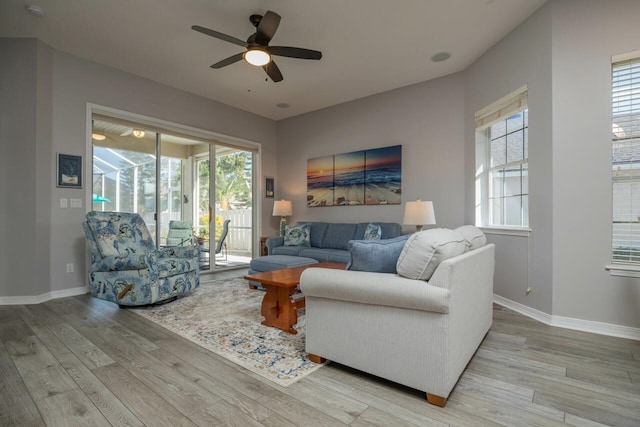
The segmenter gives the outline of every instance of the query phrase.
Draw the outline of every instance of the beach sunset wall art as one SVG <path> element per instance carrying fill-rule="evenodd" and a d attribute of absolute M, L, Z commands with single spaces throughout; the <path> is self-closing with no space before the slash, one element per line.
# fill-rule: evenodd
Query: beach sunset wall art
<path fill-rule="evenodd" d="M 308 207 L 331 206 L 370 205 L 401 204 L 401 167 L 402 145 L 353 152 L 311 159 L 307 160 L 307 203 Z"/>

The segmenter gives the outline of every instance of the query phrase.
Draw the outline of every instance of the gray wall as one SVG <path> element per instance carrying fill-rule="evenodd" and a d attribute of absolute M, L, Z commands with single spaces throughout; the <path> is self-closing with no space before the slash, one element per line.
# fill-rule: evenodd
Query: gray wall
<path fill-rule="evenodd" d="M 473 115 L 475 111 L 524 84 L 529 84 L 530 136 L 530 211 L 531 238 L 504 236 L 489 236 L 489 240 L 498 243 L 495 290 L 496 294 L 560 318 L 565 317 L 640 328 L 640 283 L 638 279 L 611 276 L 605 269 L 611 259 L 611 56 L 640 49 L 640 27 L 636 22 L 640 12 L 640 2 L 632 0 L 555 0 L 546 5 L 483 56 L 467 70 L 466 106 L 467 154 L 471 154 L 474 144 Z M 467 207 L 473 204 L 473 176 L 467 176 Z M 533 292 L 526 296 L 527 271 Z M 468 156 L 467 171 L 473 171 L 473 165 Z M 468 220 L 472 219 L 473 211 L 467 208 Z"/>
<path fill-rule="evenodd" d="M 636 327 L 640 327 L 640 279 L 613 277 L 604 268 L 610 263 L 611 233 L 611 56 L 640 49 L 640 3 L 636 0 L 597 1 L 589 0 L 565 0 L 553 2 L 553 45 L 552 49 L 553 89 L 553 165 L 554 184 L 553 205 L 553 248 L 554 254 L 553 277 L 553 311 L 554 315 Z"/>
<path fill-rule="evenodd" d="M 339 222 L 379 221 L 402 222 L 404 202 L 418 198 L 433 201 L 438 227 L 455 227 L 464 223 L 465 165 L 464 131 L 461 120 L 464 113 L 464 77 L 461 73 L 449 76 L 372 96 L 278 122 L 278 164 L 277 197 L 291 199 L 293 203 L 293 221 L 316 220 Z M 398 144 L 402 145 L 402 205 L 306 207 L 306 160 L 312 158 Z"/>
<path fill-rule="evenodd" d="M 530 237 L 488 235 L 488 240 L 496 244 L 496 270 L 494 290 L 498 295 L 547 313 L 552 314 L 553 281 L 552 272 L 554 249 L 552 242 L 554 229 L 552 219 L 554 183 L 552 149 L 552 95 L 551 91 L 552 73 L 551 65 L 552 25 L 551 7 L 547 4 L 475 62 L 466 72 L 465 124 L 467 161 L 465 169 L 467 173 L 466 180 L 467 222 L 474 223 L 474 200 L 475 112 L 524 85 L 528 84 L 529 106 L 529 163 Z M 526 289 L 530 285 L 533 290 L 528 296 Z"/>
<path fill-rule="evenodd" d="M 2 129 L 0 134 L 3 148 L 2 165 L 2 243 L 0 297 L 40 295 L 47 292 L 72 289 L 84 286 L 86 281 L 85 242 L 80 224 L 86 211 L 91 174 L 84 170 L 85 190 L 55 188 L 55 153 L 84 155 L 86 169 L 90 164 L 87 158 L 87 102 L 261 143 L 263 148 L 262 171 L 264 175 L 275 175 L 276 124 L 272 121 L 216 102 L 54 50 L 34 40 L 14 39 L 0 39 L 2 97 L 1 104 Z M 59 198 L 81 198 L 84 209 L 59 209 Z M 271 205 L 262 207 L 261 223 L 267 225 L 266 234 L 274 233 L 269 227 Z M 75 273 L 66 273 L 66 263 L 75 263 Z"/>
<path fill-rule="evenodd" d="M 48 208 L 47 195 L 37 188 L 41 175 L 37 169 L 42 164 L 36 161 L 41 152 L 51 151 L 46 146 L 47 132 L 50 136 L 50 125 L 37 103 L 38 93 L 42 92 L 45 102 L 50 103 L 51 85 L 42 76 L 38 66 L 40 49 L 37 40 L 14 40 L 0 39 L 0 135 L 1 152 L 0 161 L 0 296 L 30 295 L 38 293 L 47 286 L 48 282 L 40 280 L 48 275 L 48 226 L 42 222 L 41 210 Z"/>

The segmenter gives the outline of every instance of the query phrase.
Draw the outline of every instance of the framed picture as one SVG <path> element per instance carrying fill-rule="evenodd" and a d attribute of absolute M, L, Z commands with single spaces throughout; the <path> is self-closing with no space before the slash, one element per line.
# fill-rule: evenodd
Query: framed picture
<path fill-rule="evenodd" d="M 265 197 L 268 198 L 274 198 L 275 189 L 274 188 L 274 178 L 272 177 L 265 177 Z"/>
<path fill-rule="evenodd" d="M 65 154 L 58 154 L 57 161 L 57 187 L 74 188 L 82 188 L 82 156 L 69 155 Z"/>
<path fill-rule="evenodd" d="M 391 146 L 332 155 L 307 160 L 307 207 L 374 205 L 393 205 L 401 203 L 401 175 L 402 145 Z"/>

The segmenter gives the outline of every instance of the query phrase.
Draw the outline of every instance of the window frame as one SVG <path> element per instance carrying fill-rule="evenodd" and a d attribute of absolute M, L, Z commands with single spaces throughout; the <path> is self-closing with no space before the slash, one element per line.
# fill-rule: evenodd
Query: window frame
<path fill-rule="evenodd" d="M 523 232 L 530 232 L 529 183 L 530 169 L 529 150 L 524 151 L 525 146 L 528 147 L 529 139 L 528 130 L 529 126 L 528 91 L 527 84 L 477 112 L 475 116 L 476 121 L 475 132 L 475 223 L 478 227 L 489 230 L 495 230 Z M 505 162 L 499 165 L 491 166 L 491 160 L 492 149 L 491 126 L 501 121 L 505 121 Z M 507 136 L 519 131 L 524 133 L 521 145 L 523 152 L 522 158 L 512 161 L 508 161 L 508 149 Z M 506 204 L 510 197 L 520 197 L 520 225 L 506 224 L 508 208 Z M 513 169 L 519 169 L 517 173 L 520 181 L 518 194 L 508 195 L 505 190 L 506 183 L 504 173 Z M 501 196 L 495 196 L 491 191 L 491 175 L 498 171 L 502 171 L 504 175 L 500 178 L 502 187 Z M 501 199 L 501 220 L 499 224 L 493 224 L 492 200 Z M 509 131 L 507 124 L 510 117 L 523 112 L 522 126 L 515 130 Z M 523 167 L 526 168 L 527 183 L 524 187 Z M 526 197 L 526 213 L 524 207 Z"/>
<path fill-rule="evenodd" d="M 627 124 L 629 119 L 633 120 L 634 115 L 640 116 L 640 56 L 637 51 L 625 54 L 613 56 L 611 62 L 611 124 L 612 128 L 611 139 L 611 194 L 612 206 L 611 215 L 611 244 L 610 248 L 611 264 L 606 266 L 611 275 L 631 277 L 640 277 L 640 237 L 634 238 L 640 234 L 633 230 L 634 224 L 640 223 L 640 209 L 637 196 L 635 205 L 633 187 L 629 186 L 629 190 L 622 187 L 621 191 L 629 193 L 621 199 L 615 196 L 620 190 L 616 190 L 616 185 L 627 182 L 631 184 L 640 184 L 640 155 L 634 157 L 632 152 L 629 160 L 620 159 L 615 153 L 625 151 L 625 145 L 640 144 L 640 125 L 633 126 L 633 121 L 629 126 L 621 127 L 621 123 Z M 631 70 L 631 83 L 626 86 L 618 85 L 616 82 L 622 67 L 629 65 L 635 67 L 637 71 Z M 629 111 L 626 115 L 616 114 L 616 110 L 621 108 L 627 102 Z M 628 204 L 627 220 L 619 219 L 626 214 L 619 212 L 620 206 Z M 619 224 L 628 225 L 629 229 L 628 234 L 620 233 Z M 620 252 L 625 250 L 629 252 L 627 260 L 622 259 Z M 627 246 L 621 246 L 620 242 L 627 242 Z M 629 92 L 628 100 L 623 94 Z M 634 206 L 637 208 L 633 216 Z"/>

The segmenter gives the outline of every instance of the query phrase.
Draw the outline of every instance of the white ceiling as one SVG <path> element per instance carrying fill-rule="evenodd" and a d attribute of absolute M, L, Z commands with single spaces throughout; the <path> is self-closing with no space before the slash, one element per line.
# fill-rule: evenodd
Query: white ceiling
<path fill-rule="evenodd" d="M 20 0 L 0 0 L 0 37 L 36 37 L 59 50 L 200 95 L 268 118 L 278 120 L 464 70 L 548 0 L 181 0 L 35 0 L 31 3 Z M 213 63 L 242 51 L 242 47 L 203 35 L 190 29 L 191 25 L 200 25 L 245 40 L 255 30 L 249 21 L 250 14 L 264 14 L 268 9 L 283 16 L 279 27 L 270 44 L 300 47 L 322 51 L 324 57 L 319 61 L 275 57 L 284 78 L 283 82 L 273 83 L 260 68 L 251 66 L 243 61 L 218 70 L 208 67 Z M 46 12 L 44 17 L 33 17 L 26 12 L 25 4 L 36 4 Z M 452 55 L 448 61 L 437 63 L 431 61 L 432 55 L 444 51 Z M 278 103 L 290 104 L 288 109 L 277 108 Z"/>

